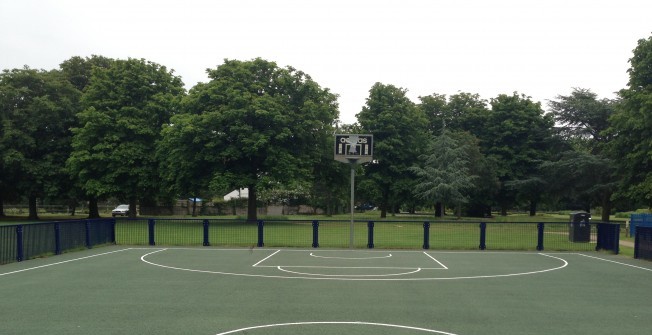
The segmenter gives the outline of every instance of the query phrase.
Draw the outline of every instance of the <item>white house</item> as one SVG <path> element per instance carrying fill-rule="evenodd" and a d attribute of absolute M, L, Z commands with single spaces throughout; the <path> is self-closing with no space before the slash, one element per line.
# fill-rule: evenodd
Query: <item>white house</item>
<path fill-rule="evenodd" d="M 234 190 L 227 194 L 223 197 L 225 201 L 228 201 L 233 199 L 244 198 L 248 198 L 248 188 L 243 188 L 245 189 Z"/>

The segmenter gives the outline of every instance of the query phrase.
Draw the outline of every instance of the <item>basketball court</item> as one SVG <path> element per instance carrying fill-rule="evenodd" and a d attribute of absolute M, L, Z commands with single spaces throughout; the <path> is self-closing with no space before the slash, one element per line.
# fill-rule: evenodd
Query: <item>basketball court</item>
<path fill-rule="evenodd" d="M 2 313 L 1 334 L 192 334 L 448 334 L 459 335 L 482 334 L 634 334 L 647 332 L 652 318 L 651 263 L 604 253 L 481 252 L 467 251 L 297 249 L 249 248 L 173 248 L 155 247 L 135 248 L 112 246 L 0 266 L 0 306 Z"/>

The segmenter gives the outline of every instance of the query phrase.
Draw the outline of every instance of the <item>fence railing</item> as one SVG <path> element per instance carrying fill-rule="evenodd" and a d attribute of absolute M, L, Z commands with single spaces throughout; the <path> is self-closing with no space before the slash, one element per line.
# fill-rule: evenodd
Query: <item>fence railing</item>
<path fill-rule="evenodd" d="M 533 250 L 578 251 L 608 250 L 619 253 L 620 224 L 607 223 L 575 224 L 552 222 L 530 223 L 517 223 L 418 221 L 353 221 L 323 220 L 262 220 L 255 222 L 233 219 L 98 219 L 41 223 L 9 226 L 0 226 L 0 264 L 7 263 L 106 244 L 135 245 L 254 247 L 350 248 L 350 231 L 353 227 L 353 248 L 378 248 L 460 250 Z"/>
<path fill-rule="evenodd" d="M 641 259 L 652 260 L 652 227 L 648 226 L 637 226 L 635 232 L 635 243 L 634 258 Z"/>

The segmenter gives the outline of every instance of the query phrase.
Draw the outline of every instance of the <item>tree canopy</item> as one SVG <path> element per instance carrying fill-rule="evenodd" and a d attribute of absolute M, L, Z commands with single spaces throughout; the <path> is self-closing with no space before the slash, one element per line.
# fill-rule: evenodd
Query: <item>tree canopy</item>
<path fill-rule="evenodd" d="M 63 164 L 70 154 L 70 128 L 74 123 L 74 115 L 80 92 L 73 87 L 59 71 L 55 70 L 48 71 L 31 69 L 26 67 L 22 69 L 6 70 L 0 74 L 0 99 L 2 128 L 0 140 L 2 155 L 0 185 L 4 186 L 2 193 L 17 192 L 28 195 L 30 207 L 29 218 L 37 219 L 36 199 L 48 196 L 56 197 L 62 195 L 69 179 Z"/>
<path fill-rule="evenodd" d="M 155 158 L 156 144 L 160 136 L 161 127 L 169 122 L 171 115 L 178 113 L 180 100 L 184 93 L 182 80 L 165 67 L 142 59 L 115 60 L 108 68 L 94 67 L 90 82 L 86 88 L 82 101 L 84 110 L 78 114 L 79 126 L 72 129 L 73 133 L 72 152 L 68 161 L 69 168 L 79 180 L 82 187 L 87 194 L 99 198 L 112 196 L 129 201 L 131 208 L 136 208 L 138 200 L 147 201 L 157 194 L 157 188 L 159 184 L 158 164 Z M 136 215 L 136 210 L 131 210 L 130 215 Z"/>
<path fill-rule="evenodd" d="M 378 200 L 381 210 L 381 217 L 385 217 L 387 212 L 391 205 L 397 205 L 397 195 L 406 192 L 410 195 L 414 182 L 412 177 L 405 173 L 412 165 L 427 144 L 426 119 L 423 113 L 406 95 L 407 90 L 391 85 L 377 83 L 371 88 L 365 105 L 357 116 L 363 131 L 374 135 L 374 163 L 366 165 L 365 172 L 377 187 L 380 196 Z"/>
<path fill-rule="evenodd" d="M 194 142 L 203 147 L 200 152 L 205 152 L 198 159 L 209 162 L 212 189 L 216 191 L 249 187 L 248 220 L 257 219 L 256 188 L 276 183 L 285 183 L 304 178 L 312 172 L 315 161 L 321 158 L 324 146 L 333 132 L 333 128 L 338 116 L 336 96 L 327 89 L 322 88 L 306 74 L 291 67 L 281 68 L 274 63 L 261 59 L 249 61 L 225 60 L 223 65 L 208 71 L 210 82 L 196 86 L 190 92 L 185 104 L 187 112 L 199 116 L 195 118 L 180 116 L 173 119 L 170 127 L 198 127 L 203 138 L 195 138 L 186 145 L 182 143 L 175 144 L 188 149 L 189 144 Z M 166 130 L 167 135 L 180 131 Z"/>
<path fill-rule="evenodd" d="M 652 38 L 638 40 L 638 45 L 633 51 L 633 56 L 630 60 L 629 78 L 628 87 L 620 91 L 619 95 L 621 100 L 617 107 L 616 112 L 610 119 L 611 126 L 608 133 L 614 138 L 610 145 L 611 154 L 617 159 L 620 174 L 623 178 L 623 183 L 618 194 L 619 197 L 644 201 L 648 207 L 652 207 Z"/>

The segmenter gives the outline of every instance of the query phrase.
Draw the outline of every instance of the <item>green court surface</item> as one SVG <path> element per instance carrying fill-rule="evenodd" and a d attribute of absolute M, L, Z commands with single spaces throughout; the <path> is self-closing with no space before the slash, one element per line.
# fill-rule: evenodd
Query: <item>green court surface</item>
<path fill-rule="evenodd" d="M 601 253 L 398 250 L 368 250 L 243 248 L 239 249 L 138 247 L 110 246 L 0 266 L 0 334 L 194 334 L 211 335 L 242 334 L 345 334 L 360 335 L 383 334 L 415 335 L 420 334 L 482 335 L 551 334 L 648 334 L 652 326 L 652 263 Z"/>

